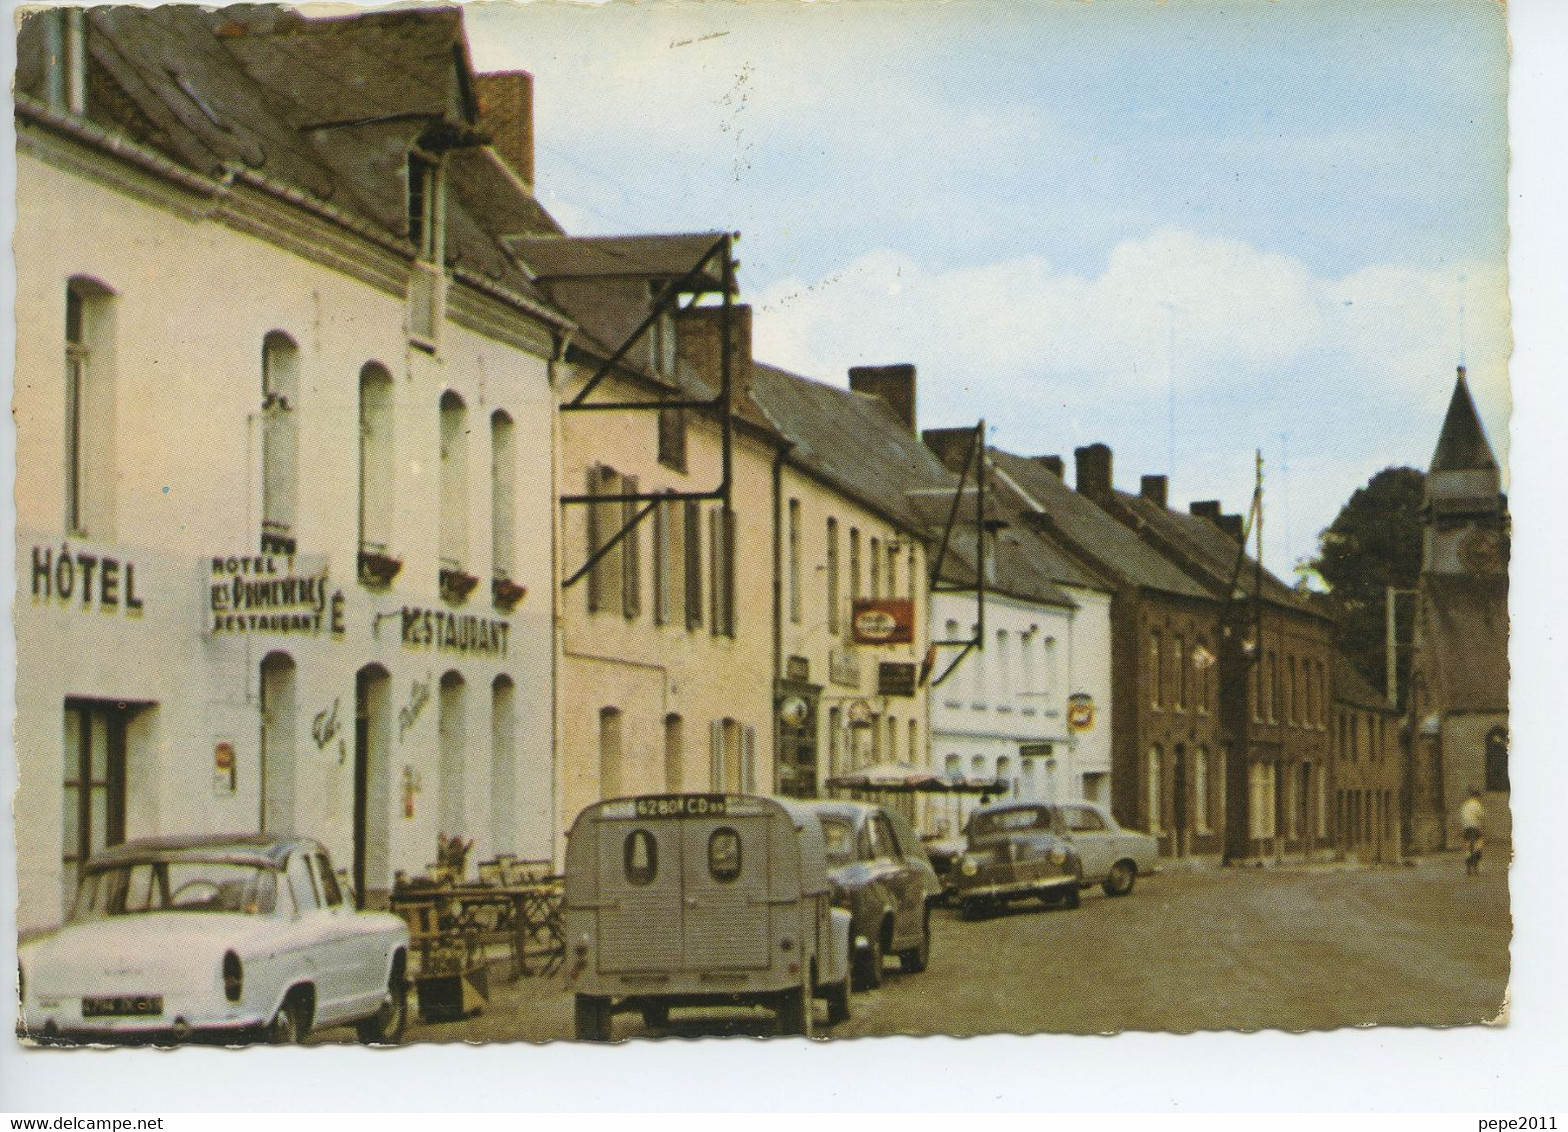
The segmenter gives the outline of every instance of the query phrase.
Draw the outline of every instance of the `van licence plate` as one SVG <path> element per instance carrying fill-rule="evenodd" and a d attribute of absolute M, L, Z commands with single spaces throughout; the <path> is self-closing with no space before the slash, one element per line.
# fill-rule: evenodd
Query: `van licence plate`
<path fill-rule="evenodd" d="M 161 995 L 131 995 L 127 996 L 106 996 L 84 997 L 82 1001 L 82 1014 L 83 1018 L 104 1017 L 156 1016 L 163 1014 L 163 1004 Z"/>

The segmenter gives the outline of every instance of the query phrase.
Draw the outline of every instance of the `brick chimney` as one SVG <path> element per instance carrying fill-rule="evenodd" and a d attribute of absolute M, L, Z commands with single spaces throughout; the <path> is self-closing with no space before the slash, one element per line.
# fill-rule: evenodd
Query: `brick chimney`
<path fill-rule="evenodd" d="M 1112 491 L 1112 450 L 1102 442 L 1075 449 L 1076 475 L 1076 491 L 1091 497 L 1109 496 Z"/>
<path fill-rule="evenodd" d="M 1141 477 L 1140 486 L 1140 496 L 1163 510 L 1167 507 L 1168 491 L 1168 478 L 1164 475 L 1145 474 Z"/>
<path fill-rule="evenodd" d="M 921 434 L 923 442 L 946 468 L 955 474 L 961 474 L 974 441 L 975 431 L 973 427 L 926 429 Z"/>
<path fill-rule="evenodd" d="M 1035 456 L 1034 461 L 1042 466 L 1060 480 L 1065 479 L 1064 464 L 1062 457 L 1058 455 Z"/>
<path fill-rule="evenodd" d="M 1244 532 L 1243 517 L 1239 514 L 1225 514 L 1218 516 L 1217 521 L 1222 530 L 1238 543 L 1243 540 Z"/>
<path fill-rule="evenodd" d="M 1221 504 L 1219 500 L 1191 501 L 1189 509 L 1192 516 L 1206 519 L 1221 526 Z"/>
<path fill-rule="evenodd" d="M 678 357 L 716 390 L 721 379 L 721 329 L 723 318 L 723 306 L 683 307 L 676 315 L 676 340 Z M 752 345 L 752 308 L 745 304 L 732 304 L 731 344 L 732 356 L 732 378 L 737 396 L 743 393 L 751 379 Z"/>
<path fill-rule="evenodd" d="M 892 409 L 911 434 L 916 433 L 916 368 L 913 364 L 903 363 L 875 366 L 858 366 L 849 368 L 850 388 L 856 392 L 881 397 Z"/>
<path fill-rule="evenodd" d="M 492 136 L 495 151 L 531 190 L 534 184 L 533 76 L 526 71 L 508 71 L 476 75 L 476 89 L 480 106 L 480 127 Z"/>

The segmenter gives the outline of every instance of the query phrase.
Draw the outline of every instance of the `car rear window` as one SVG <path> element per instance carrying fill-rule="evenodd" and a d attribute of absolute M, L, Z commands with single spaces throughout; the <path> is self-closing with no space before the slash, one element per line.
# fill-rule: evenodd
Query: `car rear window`
<path fill-rule="evenodd" d="M 623 849 L 623 861 L 626 880 L 633 885 L 644 886 L 651 884 L 657 875 L 658 863 L 657 841 L 648 830 L 638 829 L 626 836 Z"/>
<path fill-rule="evenodd" d="M 708 844 L 708 862 L 710 874 L 715 880 L 724 883 L 732 882 L 740 875 L 742 867 L 742 847 L 738 832 L 734 828 L 720 827 L 711 833 Z"/>
<path fill-rule="evenodd" d="M 1051 824 L 1046 810 L 1035 808 L 1025 808 L 978 814 L 974 818 L 971 833 L 978 836 L 1038 828 L 1049 828 Z"/>

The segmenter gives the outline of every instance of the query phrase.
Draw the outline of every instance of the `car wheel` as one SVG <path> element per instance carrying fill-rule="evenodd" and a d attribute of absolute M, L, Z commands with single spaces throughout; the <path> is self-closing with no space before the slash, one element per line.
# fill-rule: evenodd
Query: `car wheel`
<path fill-rule="evenodd" d="M 577 1040 L 588 1042 L 609 1042 L 611 1035 L 611 1000 L 607 997 L 580 994 L 575 996 L 574 1009 L 574 1032 Z"/>
<path fill-rule="evenodd" d="M 827 1020 L 831 1026 L 848 1020 L 851 1015 L 851 989 L 850 980 L 847 976 L 843 980 L 825 989 L 824 995 L 827 1005 Z"/>
<path fill-rule="evenodd" d="M 641 1008 L 641 1016 L 645 1027 L 651 1029 L 662 1029 L 668 1027 L 670 1014 L 669 1005 L 662 1003 L 646 1003 Z"/>
<path fill-rule="evenodd" d="M 782 1036 L 811 1036 L 812 998 L 810 987 L 804 982 L 799 986 L 780 993 L 775 1009 L 778 1033 Z"/>
<path fill-rule="evenodd" d="M 1067 887 L 1062 900 L 1062 907 L 1066 909 L 1078 909 L 1081 904 L 1081 892 L 1079 884 L 1076 880 Z"/>
<path fill-rule="evenodd" d="M 388 982 L 387 992 L 376 1014 L 356 1024 L 357 1036 L 362 1043 L 374 1045 L 396 1045 L 402 1041 L 407 1021 L 408 990 L 399 959 Z"/>
<path fill-rule="evenodd" d="M 902 951 L 899 956 L 902 971 L 906 973 L 919 973 L 925 971 L 929 963 L 931 936 L 929 911 L 927 910 L 922 916 L 921 939 L 917 946 Z"/>
<path fill-rule="evenodd" d="M 309 1025 L 303 1002 L 297 995 L 291 995 L 285 1001 L 272 1021 L 267 1028 L 266 1037 L 270 1045 L 293 1045 L 302 1042 L 307 1034 Z"/>
<path fill-rule="evenodd" d="M 976 898 L 966 898 L 960 901 L 960 915 L 962 919 L 971 921 L 981 919 L 986 910 L 985 902 Z"/>
<path fill-rule="evenodd" d="M 1101 886 L 1108 897 L 1118 897 L 1128 895 L 1133 889 L 1136 878 L 1136 868 L 1129 862 L 1124 860 L 1114 863 Z"/>
<path fill-rule="evenodd" d="M 865 991 L 877 989 L 881 986 L 884 955 L 879 932 L 869 939 L 868 947 L 862 951 L 857 951 L 856 957 L 855 986 L 857 990 Z"/>

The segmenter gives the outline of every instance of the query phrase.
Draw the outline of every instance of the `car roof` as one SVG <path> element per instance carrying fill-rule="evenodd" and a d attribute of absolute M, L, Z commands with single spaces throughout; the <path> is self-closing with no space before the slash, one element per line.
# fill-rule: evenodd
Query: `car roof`
<path fill-rule="evenodd" d="M 816 814 L 843 818 L 854 821 L 881 809 L 878 805 L 852 800 L 830 799 L 828 800 L 816 800 L 800 803 Z"/>
<path fill-rule="evenodd" d="M 141 861 L 218 860 L 276 868 L 282 867 L 289 855 L 295 851 L 321 852 L 320 842 L 308 838 L 260 834 L 207 834 L 137 839 L 111 848 L 93 857 L 87 867 L 92 870 Z"/>
<path fill-rule="evenodd" d="M 985 815 L 1017 810 L 1049 809 L 1057 804 L 1040 800 L 1018 800 L 1001 803 L 995 803 L 977 808 L 972 812 L 974 816 Z"/>

